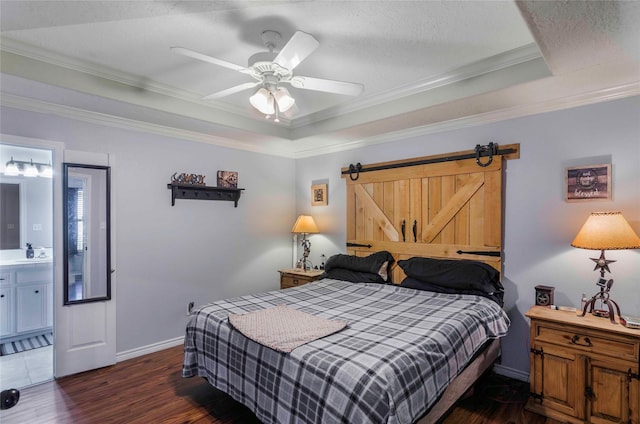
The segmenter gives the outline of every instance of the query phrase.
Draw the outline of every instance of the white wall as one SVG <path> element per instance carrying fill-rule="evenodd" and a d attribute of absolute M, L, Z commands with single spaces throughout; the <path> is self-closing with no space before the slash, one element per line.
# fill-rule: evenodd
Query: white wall
<path fill-rule="evenodd" d="M 541 283 L 556 286 L 556 304 L 577 306 L 581 292 L 594 293 L 597 275 L 589 258 L 599 253 L 573 248 L 569 244 L 592 210 L 621 210 L 634 229 L 640 231 L 640 96 L 606 103 L 386 143 L 365 148 L 296 161 L 79 122 L 48 115 L 3 108 L 0 133 L 64 142 L 66 149 L 105 152 L 115 156 L 112 185 L 117 194 L 113 208 L 116 215 L 117 321 L 117 352 L 124 352 L 184 335 L 186 304 L 192 300 L 198 303 L 278 288 L 278 268 L 290 266 L 292 258 L 290 228 L 298 213 L 312 213 L 322 234 L 312 235 L 311 260 L 318 265 L 320 256 L 345 252 L 345 185 L 340 176 L 340 168 L 359 161 L 363 164 L 471 149 L 477 144 L 520 142 L 522 158 L 507 162 L 504 262 L 503 281 L 507 290 L 505 306 L 513 323 L 503 345 L 503 367 L 525 377 L 528 372 L 528 323 L 523 314 L 534 302 L 534 286 Z M 166 185 L 174 171 L 206 174 L 208 184 L 213 185 L 216 170 L 238 170 L 240 186 L 246 188 L 236 209 L 231 202 L 217 202 L 178 200 L 173 208 Z M 613 200 L 604 202 L 566 203 L 563 198 L 564 167 L 610 158 L 613 168 Z M 610 251 L 607 256 L 618 261 L 612 265 L 613 295 L 626 314 L 640 316 L 640 251 Z M 328 182 L 328 206 L 310 207 L 310 184 Z"/>
<path fill-rule="evenodd" d="M 278 269 L 291 265 L 291 226 L 295 219 L 294 182 L 294 160 L 286 159 L 84 123 L 47 115 L 3 108 L 0 133 L 11 135 L 64 142 L 66 149 L 108 153 L 114 157 L 116 163 L 112 168 L 112 190 L 116 193 L 112 211 L 116 215 L 114 261 L 117 304 L 117 352 L 123 352 L 183 336 L 187 319 L 186 310 L 189 301 L 195 301 L 196 305 L 234 296 L 279 288 Z M 239 186 L 245 188 L 237 207 L 232 202 L 189 200 L 179 200 L 172 208 L 167 184 L 173 172 L 189 172 L 206 175 L 208 185 L 216 185 L 216 170 L 239 171 Z"/>
<path fill-rule="evenodd" d="M 501 144 L 520 143 L 521 159 L 507 161 L 503 283 L 506 289 L 506 309 L 512 321 L 510 332 L 503 342 L 502 366 L 508 373 L 526 378 L 529 366 L 528 322 L 524 314 L 534 302 L 534 286 L 541 284 L 555 286 L 556 305 L 579 306 L 581 293 L 595 294 L 598 273 L 593 271 L 593 262 L 588 258 L 598 257 L 599 252 L 572 248 L 570 244 L 591 211 L 620 210 L 638 234 L 640 234 L 640 97 L 616 101 L 413 138 L 345 152 L 298 160 L 296 164 L 296 185 L 297 212 L 311 214 L 316 218 L 321 234 L 311 236 L 311 258 L 314 264 L 319 263 L 319 256 L 344 252 L 346 236 L 345 215 L 345 185 L 340 176 L 340 169 L 358 161 L 364 164 L 472 149 L 478 144 L 487 144 L 492 141 Z M 602 163 L 603 159 L 612 163 L 613 197 L 611 201 L 590 201 L 582 203 L 566 203 L 563 196 L 564 167 L 592 163 Z M 607 251 L 607 257 L 618 261 L 610 266 L 614 283 L 611 297 L 620 303 L 623 313 L 640 317 L 640 250 L 628 251 Z M 328 180 L 329 206 L 310 207 L 310 185 L 318 180 Z"/>

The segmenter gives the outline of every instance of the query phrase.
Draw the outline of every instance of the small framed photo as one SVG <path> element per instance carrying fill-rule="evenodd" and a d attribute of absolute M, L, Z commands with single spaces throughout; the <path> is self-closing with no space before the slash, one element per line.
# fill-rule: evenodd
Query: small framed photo
<path fill-rule="evenodd" d="M 311 206 L 322 206 L 328 204 L 327 191 L 327 184 L 315 184 L 311 186 Z"/>
<path fill-rule="evenodd" d="M 231 188 L 236 189 L 238 185 L 238 172 L 232 171 L 227 171 L 217 170 L 217 186 L 220 188 Z"/>
<path fill-rule="evenodd" d="M 599 165 L 589 165 L 566 168 L 565 175 L 565 189 L 566 201 L 571 202 L 579 202 L 591 200 L 610 200 L 612 188 L 611 171 L 611 164 L 601 164 Z"/>

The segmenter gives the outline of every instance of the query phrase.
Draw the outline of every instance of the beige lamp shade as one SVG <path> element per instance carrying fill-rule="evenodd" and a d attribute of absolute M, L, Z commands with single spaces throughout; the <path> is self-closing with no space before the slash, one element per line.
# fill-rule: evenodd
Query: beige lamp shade
<path fill-rule="evenodd" d="M 304 215 L 300 215 L 297 219 L 293 227 L 291 232 L 297 234 L 303 234 L 318 233 L 319 231 L 317 226 L 312 216 Z"/>
<path fill-rule="evenodd" d="M 620 212 L 593 212 L 589 217 L 571 244 L 571 246 L 584 249 L 599 250 L 607 250 L 636 249 L 640 248 L 640 239 Z"/>

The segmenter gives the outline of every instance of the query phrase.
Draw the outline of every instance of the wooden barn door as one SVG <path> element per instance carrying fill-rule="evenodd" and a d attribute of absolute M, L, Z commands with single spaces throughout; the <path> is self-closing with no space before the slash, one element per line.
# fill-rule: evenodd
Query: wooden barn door
<path fill-rule="evenodd" d="M 471 259 L 486 262 L 501 272 L 502 228 L 502 184 L 503 156 L 495 156 L 490 165 L 481 168 L 474 159 L 469 159 L 393 168 L 360 173 L 355 181 L 346 175 L 347 190 L 347 253 L 362 256 L 384 249 L 392 253 L 397 261 L 414 256 L 459 259 Z M 392 280 L 398 284 L 404 276 L 400 268 L 395 267 Z M 370 167 L 381 167 L 385 164 L 375 164 Z"/>

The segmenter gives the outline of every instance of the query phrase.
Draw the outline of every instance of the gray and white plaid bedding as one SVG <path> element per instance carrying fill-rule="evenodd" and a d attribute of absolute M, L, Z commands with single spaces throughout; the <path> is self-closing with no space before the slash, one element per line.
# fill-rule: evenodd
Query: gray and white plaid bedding
<path fill-rule="evenodd" d="M 478 296 L 441 294 L 376 283 L 351 283 L 337 280 L 325 279 L 298 287 L 218 301 L 197 309 L 187 326 L 182 377 L 200 376 L 248 407 L 265 423 L 412 423 L 423 415 L 487 340 L 504 336 L 510 323 L 503 310 L 493 301 Z M 347 320 L 349 324 L 344 330 L 299 347 L 288 354 L 276 351 L 252 341 L 230 326 L 227 318 L 230 313 L 245 313 L 273 306 L 285 304 L 308 313 L 331 319 Z"/>

